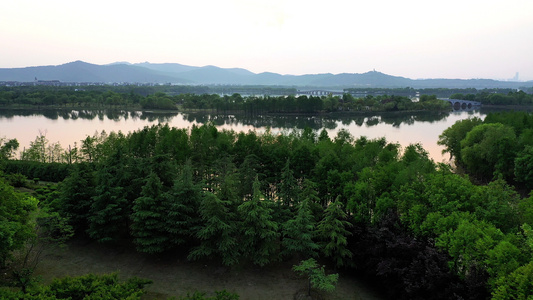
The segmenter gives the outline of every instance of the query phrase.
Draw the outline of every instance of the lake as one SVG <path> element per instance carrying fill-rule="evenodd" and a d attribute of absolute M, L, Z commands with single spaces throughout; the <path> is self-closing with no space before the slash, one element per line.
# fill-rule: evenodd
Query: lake
<path fill-rule="evenodd" d="M 149 126 L 168 123 L 171 127 L 188 128 L 211 121 L 219 129 L 229 129 L 239 132 L 252 130 L 263 132 L 269 127 L 273 133 L 287 133 L 293 130 L 300 130 L 309 127 L 318 132 L 324 128 L 328 131 L 330 138 L 334 138 L 340 129 L 345 129 L 355 137 L 365 136 L 371 139 L 384 137 L 390 142 L 399 143 L 402 147 L 419 142 L 436 162 L 448 162 L 449 154 L 443 155 L 441 146 L 437 145 L 438 137 L 444 130 L 459 120 L 474 117 L 483 118 L 489 111 L 482 108 L 449 112 L 431 112 L 407 113 L 403 112 L 366 114 L 335 114 L 319 116 L 269 116 L 220 115 L 201 113 L 163 113 L 132 111 L 95 111 L 73 110 L 64 111 L 48 110 L 44 111 L 0 110 L 0 136 L 9 139 L 15 138 L 20 142 L 20 151 L 31 144 L 40 133 L 45 134 L 50 143 L 59 142 L 64 149 L 77 144 L 87 136 L 104 130 L 108 133 L 112 131 L 127 133 Z"/>

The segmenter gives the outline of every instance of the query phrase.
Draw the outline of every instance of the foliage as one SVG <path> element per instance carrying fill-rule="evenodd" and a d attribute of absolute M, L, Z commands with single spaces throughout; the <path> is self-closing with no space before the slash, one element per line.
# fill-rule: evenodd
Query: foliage
<path fill-rule="evenodd" d="M 140 101 L 141 107 L 144 109 L 155 109 L 172 110 L 177 108 L 174 100 L 169 96 L 161 92 L 159 92 L 153 95 L 150 95 L 141 100 Z"/>
<path fill-rule="evenodd" d="M 524 187 L 531 191 L 530 176 L 531 171 L 530 160 L 530 148 L 533 144 L 533 115 L 524 112 L 489 113 L 482 122 L 477 118 L 459 121 L 443 132 L 439 138 L 439 144 L 445 146 L 444 151 L 450 153 L 455 159 L 456 164 L 465 168 L 467 172 L 486 182 L 501 175 L 508 181 L 516 181 L 520 188 Z"/>
<path fill-rule="evenodd" d="M 320 240 L 320 248 L 325 257 L 331 258 L 335 265 L 339 267 L 351 265 L 352 252 L 347 247 L 347 237 L 352 234 L 347 229 L 352 226 L 346 219 L 347 215 L 343 210 L 343 205 L 338 199 L 334 202 L 330 203 L 324 212 L 324 216 L 317 226 L 317 234 Z"/>
<path fill-rule="evenodd" d="M 163 186 L 157 174 L 152 172 L 147 179 L 145 184 L 142 189 L 140 197 L 134 200 L 132 211 L 130 216 L 132 221 L 131 232 L 138 251 L 151 254 L 163 252 L 171 247 L 165 224 L 167 217 L 168 205 L 165 201 L 165 197 L 163 193 Z"/>
<path fill-rule="evenodd" d="M 303 113 L 340 110 L 347 111 L 362 110 L 367 108 L 374 111 L 383 110 L 428 109 L 428 103 L 433 105 L 437 102 L 443 102 L 429 109 L 449 109 L 449 104 L 443 101 L 438 101 L 437 97 L 478 101 L 486 105 L 531 105 L 533 100 L 530 94 L 512 89 L 487 89 L 479 90 L 471 88 L 450 89 L 442 88 L 428 88 L 416 90 L 412 88 L 346 88 L 342 96 L 329 95 L 320 97 L 310 96 L 295 96 L 297 91 L 293 88 L 256 86 L 177 86 L 173 85 L 147 86 L 128 85 L 122 86 L 99 85 L 83 86 L 30 86 L 0 87 L 0 104 L 9 107 L 36 107 L 77 108 L 118 109 L 128 107 L 151 109 L 176 109 L 177 104 L 187 109 L 209 109 L 224 113 L 243 111 L 248 113 L 281 112 L 296 112 Z M 419 103 L 410 101 L 417 91 L 421 94 Z M 255 95 L 265 95 L 261 97 L 253 96 L 244 97 L 240 94 Z"/>
<path fill-rule="evenodd" d="M 12 258 L 12 252 L 23 248 L 27 240 L 31 238 L 34 234 L 34 227 L 32 215 L 37 209 L 37 205 L 38 201 L 34 198 L 26 195 L 15 192 L 14 188 L 5 182 L 4 178 L 0 176 L 0 267 L 5 267 L 9 259 Z"/>
<path fill-rule="evenodd" d="M 170 235 L 172 245 L 181 245 L 194 238 L 200 222 L 199 207 L 204 195 L 202 194 L 201 186 L 193 181 L 193 169 L 190 161 L 186 161 L 181 171 L 177 176 L 170 190 L 165 196 L 168 203 L 165 224 L 167 231 Z"/>
<path fill-rule="evenodd" d="M 18 141 L 15 139 L 6 140 L 5 138 L 0 138 L 0 162 L 4 160 L 11 159 L 14 155 L 15 151 L 18 149 L 19 145 Z"/>
<path fill-rule="evenodd" d="M 294 171 L 290 167 L 290 159 L 287 159 L 286 163 L 282 170 L 281 176 L 281 180 L 279 189 L 279 194 L 280 200 L 283 204 L 287 206 L 291 206 L 297 199 L 298 189 L 296 179 L 294 175 Z"/>
<path fill-rule="evenodd" d="M 53 163 L 42 163 L 34 161 L 16 160 L 8 160 L 4 162 L 4 170 L 6 174 L 20 174 L 24 176 L 29 179 L 38 178 L 43 181 L 54 182 L 59 182 L 65 179 L 69 174 L 73 166 L 68 164 L 55 162 Z"/>
<path fill-rule="evenodd" d="M 494 300 L 514 299 L 518 299 L 522 300 L 531 299 L 531 294 L 533 290 L 533 261 L 530 261 L 527 265 L 519 267 L 510 274 L 506 276 L 501 277 L 496 284 L 496 286 L 492 295 Z"/>
<path fill-rule="evenodd" d="M 350 237 L 348 247 L 354 254 L 353 260 L 358 272 L 375 280 L 381 282 L 388 296 L 395 299 L 449 299 L 457 297 L 467 299 L 481 299 L 486 296 L 485 285 L 486 278 L 480 278 L 470 277 L 466 280 L 462 280 L 450 270 L 448 265 L 449 257 L 445 252 L 436 247 L 430 240 L 412 235 L 400 222 L 396 214 L 390 212 L 374 224 L 356 223 L 353 229 L 353 235 Z"/>
<path fill-rule="evenodd" d="M 94 299 L 141 299 L 141 296 L 145 293 L 144 288 L 147 284 L 151 284 L 152 281 L 134 277 L 122 282 L 120 282 L 116 273 L 99 275 L 89 274 L 77 277 L 67 277 L 55 279 L 48 285 L 39 286 L 27 292 L 9 292 L 0 288 L 0 296 L 7 297 L 3 299 L 83 299 L 87 300 Z"/>
<path fill-rule="evenodd" d="M 279 224 L 274 220 L 272 220 L 273 210 L 269 201 L 265 199 L 259 188 L 259 182 L 257 177 L 253 184 L 253 194 L 251 199 L 243 202 L 238 208 L 238 212 L 242 223 L 240 224 L 241 238 L 241 248 L 245 257 L 251 259 L 255 265 L 263 266 L 275 260 L 275 255 L 277 250 L 277 246 L 276 242 L 279 236 L 278 230 Z"/>
<path fill-rule="evenodd" d="M 63 215 L 69 218 L 69 222 L 73 227 L 75 231 L 79 233 L 84 232 L 89 228 L 89 218 L 95 192 L 96 182 L 95 173 L 92 165 L 86 163 L 76 164 L 70 175 L 62 181 L 59 187 L 59 194 L 56 200 L 51 203 L 52 207 Z"/>
<path fill-rule="evenodd" d="M 533 146 L 527 145 L 522 151 L 518 152 L 514 164 L 514 173 L 516 180 L 525 184 L 528 189 L 533 189 Z"/>
<path fill-rule="evenodd" d="M 90 210 L 90 214 L 88 218 L 89 225 L 87 231 L 90 237 L 102 243 L 118 242 L 123 232 L 127 231 L 129 214 L 131 206 L 127 198 L 127 183 L 131 182 L 129 178 L 131 174 L 127 167 L 127 158 L 121 147 L 118 147 L 114 153 L 110 156 L 105 164 L 97 171 L 97 183 Z"/>
<path fill-rule="evenodd" d="M 316 257 L 319 246 L 314 240 L 315 223 L 312 213 L 309 199 L 305 199 L 299 203 L 295 217 L 286 221 L 282 226 L 282 234 L 283 236 L 281 244 L 283 249 L 281 255 L 287 256 L 289 257 L 295 255 L 303 257 Z"/>
<path fill-rule="evenodd" d="M 458 121 L 450 127 L 444 130 L 442 134 L 439 137 L 439 141 L 436 143 L 445 147 L 442 153 L 450 153 L 450 158 L 454 158 L 457 164 L 462 164 L 461 149 L 461 141 L 466 137 L 467 133 L 482 122 L 479 118 L 475 117 Z"/>
<path fill-rule="evenodd" d="M 221 200 L 214 194 L 208 192 L 203 198 L 200 207 L 200 213 L 202 220 L 202 224 L 200 228 L 197 232 L 197 237 L 200 241 L 200 245 L 191 251 L 188 258 L 195 259 L 203 257 L 211 258 L 218 255 L 221 258 L 224 265 L 233 265 L 239 262 L 239 253 L 236 249 L 239 240 L 237 236 L 238 230 L 235 213 L 231 211 L 230 202 Z"/>
<path fill-rule="evenodd" d="M 325 270 L 325 266 L 319 266 L 316 260 L 312 258 L 305 260 L 301 261 L 299 265 L 293 266 L 293 270 L 299 274 L 308 278 L 309 284 L 308 291 L 308 295 L 312 294 L 311 293 L 311 288 L 326 292 L 331 292 L 335 290 L 335 286 L 337 282 L 338 278 L 338 274 L 332 274 L 326 275 Z"/>
<path fill-rule="evenodd" d="M 10 174 L 5 176 L 5 178 L 9 184 L 16 188 L 23 187 L 27 185 L 27 177 L 19 173 L 15 173 L 17 174 Z"/>
<path fill-rule="evenodd" d="M 508 179 L 512 178 L 515 155 L 516 137 L 513 128 L 497 123 L 477 125 L 468 132 L 466 136 L 461 142 L 461 159 L 471 173 L 481 178 L 490 179 L 496 171 Z"/>

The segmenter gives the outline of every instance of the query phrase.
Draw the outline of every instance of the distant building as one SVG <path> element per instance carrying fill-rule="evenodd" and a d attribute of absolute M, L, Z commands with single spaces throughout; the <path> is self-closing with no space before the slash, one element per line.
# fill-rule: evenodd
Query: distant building
<path fill-rule="evenodd" d="M 38 85 L 53 86 L 57 86 L 61 85 L 61 82 L 58 80 L 38 80 L 36 76 L 35 78 L 34 85 Z"/>

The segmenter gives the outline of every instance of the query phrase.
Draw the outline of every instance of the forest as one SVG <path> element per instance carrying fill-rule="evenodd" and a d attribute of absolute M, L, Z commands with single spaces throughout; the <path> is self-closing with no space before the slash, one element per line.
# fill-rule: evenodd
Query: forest
<path fill-rule="evenodd" d="M 107 245 L 132 244 L 138 252 L 148 254 L 179 253 L 189 261 L 207 260 L 231 267 L 251 264 L 261 267 L 280 261 L 318 259 L 331 269 L 361 274 L 386 288 L 391 299 L 531 299 L 533 295 L 533 179 L 533 115 L 521 112 L 491 113 L 483 121 L 476 118 L 459 121 L 442 133 L 439 142 L 454 159 L 455 166 L 434 163 L 417 143 L 404 148 L 383 139 L 357 138 L 342 130 L 334 137 L 309 129 L 280 134 L 218 130 L 212 123 L 181 130 L 160 124 L 130 133 L 112 132 L 88 136 L 75 148 L 65 151 L 53 163 L 46 159 L 49 143 L 43 135 L 37 137 L 19 161 L 13 158 L 19 142 L 5 139 L 0 140 L 0 166 L 3 171 L 0 183 L 0 268 L 13 271 L 2 283 L 17 286 L 22 290 L 0 289 L 12 299 L 46 296 L 55 299 L 52 286 L 33 285 L 31 279 L 32 265 L 26 260 L 16 260 L 17 253 L 29 253 L 28 246 L 40 243 L 60 244 L 72 237 L 83 237 Z M 20 188 L 41 180 L 58 183 L 37 189 L 31 194 L 19 192 Z M 147 280 L 133 279 L 132 295 L 140 295 Z M 109 289 L 122 289 L 111 277 Z"/>
<path fill-rule="evenodd" d="M 522 91 L 511 90 L 506 93 L 491 92 L 487 90 L 485 90 L 478 93 L 473 93 L 469 91 L 465 93 L 463 92 L 458 92 L 451 95 L 450 96 L 451 99 L 455 99 L 476 101 L 480 102 L 484 105 L 529 105 L 533 104 L 533 94 Z"/>
<path fill-rule="evenodd" d="M 310 95 L 298 95 L 297 89 L 280 87 L 196 86 L 92 86 L 68 87 L 28 86 L 19 87 L 0 87 L 0 106 L 7 108 L 102 109 L 174 110 L 191 111 L 205 111 L 226 114 L 240 113 L 249 115 L 270 114 L 309 114 L 343 112 L 428 111 L 447 111 L 451 109 L 449 103 L 436 99 L 439 97 L 478 101 L 485 105 L 533 105 L 533 95 L 524 92 L 507 89 L 427 89 L 415 90 L 411 88 L 381 89 L 345 89 L 343 95 L 314 96 Z M 412 101 L 418 92 L 420 96 L 418 101 Z"/>
<path fill-rule="evenodd" d="M 123 88 L 102 90 L 92 87 L 85 89 L 76 89 L 39 87 L 0 88 L 0 106 L 16 108 L 84 108 L 99 109 L 126 108 L 166 110 L 202 110 L 219 113 L 243 113 L 251 115 L 270 113 L 313 113 L 347 111 L 391 111 L 424 110 L 442 111 L 450 109 L 449 103 L 437 100 L 435 96 L 425 96 L 418 102 L 413 102 L 410 97 L 391 95 L 366 96 L 362 98 L 355 98 L 348 93 L 341 96 L 295 96 L 294 91 L 286 96 L 287 91 L 281 91 L 281 96 L 266 95 L 262 96 L 242 96 L 237 93 L 222 96 L 218 94 L 199 93 L 191 88 L 168 92 L 163 89 L 133 88 L 127 93 Z"/>

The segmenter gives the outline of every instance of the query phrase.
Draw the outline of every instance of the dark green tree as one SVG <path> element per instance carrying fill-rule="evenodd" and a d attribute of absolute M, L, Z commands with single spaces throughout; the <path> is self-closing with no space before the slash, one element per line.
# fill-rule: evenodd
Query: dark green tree
<path fill-rule="evenodd" d="M 260 159 L 255 154 L 251 154 L 246 156 L 244 160 L 239 169 L 239 179 L 240 183 L 239 187 L 240 197 L 248 200 L 252 198 L 253 192 L 253 188 L 254 180 L 259 177 Z"/>
<path fill-rule="evenodd" d="M 260 190 L 260 182 L 256 176 L 253 186 L 253 193 L 251 199 L 243 202 L 238 208 L 238 212 L 241 220 L 240 228 L 241 234 L 240 249 L 241 247 L 244 256 L 252 261 L 255 265 L 263 266 L 271 262 L 275 259 L 275 255 L 278 249 L 279 236 L 278 229 L 279 225 L 272 217 L 273 213 L 272 204 L 269 200 L 266 200 Z"/>
<path fill-rule="evenodd" d="M 514 163 L 514 170 L 515 180 L 524 184 L 528 189 L 533 189 L 533 146 L 526 146 L 523 150 L 518 153 Z"/>
<path fill-rule="evenodd" d="M 88 218 L 89 224 L 87 231 L 90 237 L 102 243 L 111 242 L 115 242 L 124 235 L 128 224 L 127 220 L 129 216 L 127 209 L 128 204 L 123 187 L 114 185 L 114 178 L 112 174 L 108 173 L 100 173 L 98 176 L 98 183 L 90 210 L 90 214 Z"/>
<path fill-rule="evenodd" d="M 454 158 L 457 164 L 462 163 L 461 150 L 461 142 L 466 136 L 469 131 L 476 126 L 482 123 L 481 119 L 475 117 L 455 122 L 455 124 L 443 131 L 443 133 L 439 136 L 439 140 L 437 143 L 445 147 L 442 153 L 450 153 L 450 158 Z"/>
<path fill-rule="evenodd" d="M 207 192 L 203 198 L 200 207 L 200 213 L 202 222 L 196 236 L 200 241 L 200 245 L 194 248 L 188 256 L 189 259 L 210 258 L 216 256 L 221 258 L 223 264 L 228 266 L 233 265 L 239 262 L 238 239 L 238 230 L 235 212 L 231 212 L 231 202 L 220 200 L 214 193 Z"/>
<path fill-rule="evenodd" d="M 282 243 L 281 241 L 282 250 L 281 255 L 290 257 L 295 255 L 299 257 L 316 257 L 319 246 L 314 240 L 315 234 L 316 221 L 314 220 L 310 205 L 310 200 L 307 199 L 302 201 L 298 204 L 298 208 L 295 217 L 285 222 L 282 226 Z"/>
<path fill-rule="evenodd" d="M 136 245 L 137 251 L 151 254 L 160 253 L 168 249 L 172 246 L 166 225 L 168 204 L 164 201 L 168 199 L 164 195 L 162 183 L 157 175 L 152 172 L 146 181 L 146 183 L 143 187 L 140 197 L 136 199 L 133 204 L 131 218 L 131 234 L 134 238 L 134 241 Z"/>
<path fill-rule="evenodd" d="M 59 185 L 59 196 L 58 200 L 53 202 L 52 206 L 64 216 L 69 217 L 69 222 L 77 232 L 84 232 L 88 227 L 88 221 L 95 190 L 95 183 L 94 172 L 92 166 L 86 163 L 75 164 L 72 173 Z"/>
<path fill-rule="evenodd" d="M 530 300 L 533 296 L 533 261 L 525 265 L 520 267 L 515 270 L 509 275 L 500 277 L 497 282 L 492 295 L 492 299 L 499 300 L 517 299 L 518 300 Z"/>
<path fill-rule="evenodd" d="M 14 250 L 21 249 L 25 244 L 26 240 L 30 238 L 33 234 L 32 214 L 37 210 L 37 199 L 16 192 L 13 187 L 6 183 L 4 178 L 0 177 L 0 267 L 3 268 L 11 257 Z"/>
<path fill-rule="evenodd" d="M 128 190 L 126 189 L 131 183 L 131 176 L 127 167 L 127 159 L 122 146 L 118 144 L 116 149 L 111 156 L 106 159 L 105 163 L 101 164 L 96 176 L 97 182 L 90 210 L 89 223 L 87 231 L 90 237 L 100 242 L 116 242 L 121 238 L 125 237 L 129 231 L 129 217 L 131 209 L 131 204 L 128 200 L 127 195 Z"/>
<path fill-rule="evenodd" d="M 325 266 L 319 266 L 315 259 L 311 258 L 306 260 L 301 261 L 299 265 L 293 266 L 293 270 L 299 274 L 307 276 L 308 280 L 308 288 L 307 295 L 311 297 L 311 288 L 314 288 L 318 290 L 327 292 L 331 292 L 335 290 L 335 286 L 338 280 L 338 274 L 333 274 L 325 275 Z"/>
<path fill-rule="evenodd" d="M 485 261 L 488 257 L 489 251 L 495 247 L 503 238 L 502 232 L 491 224 L 483 221 L 479 221 L 475 220 L 460 220 L 456 228 L 448 231 L 438 236 L 435 242 L 437 246 L 446 250 L 452 258 L 450 264 L 453 271 L 462 276 L 468 275 L 474 269 L 479 269 L 483 270 L 486 268 Z"/>
<path fill-rule="evenodd" d="M 352 234 L 346 229 L 351 227 L 351 223 L 346 220 L 347 216 L 343 209 L 342 203 L 337 198 L 337 200 L 329 204 L 324 213 L 323 219 L 318 223 L 317 230 L 317 234 L 320 241 L 321 249 L 322 253 L 327 257 L 331 258 L 337 267 L 341 267 L 350 265 L 350 259 L 353 255 L 347 246 L 347 237 Z"/>
<path fill-rule="evenodd" d="M 477 218 L 491 223 L 505 233 L 513 233 L 517 232 L 522 224 L 520 222 L 518 208 L 520 197 L 518 193 L 502 179 L 497 179 L 484 186 L 477 189 L 470 199 L 474 207 L 474 213 Z"/>
<path fill-rule="evenodd" d="M 16 150 L 18 149 L 19 145 L 18 141 L 15 139 L 11 139 L 7 141 L 6 140 L 5 138 L 0 138 L 0 162 L 3 160 L 12 158 Z"/>
<path fill-rule="evenodd" d="M 61 299 L 129 299 L 133 300 L 140 299 L 143 294 L 145 294 L 144 287 L 148 284 L 153 283 L 149 280 L 141 279 L 134 277 L 122 282 L 118 277 L 117 273 L 100 275 L 89 274 L 77 277 L 72 277 L 56 278 L 48 285 L 40 287 L 26 293 L 22 292 L 9 292 L 0 288 L 0 297 L 7 299 L 42 299 L 46 300 Z"/>
<path fill-rule="evenodd" d="M 295 176 L 294 178 L 294 173 L 290 167 L 290 161 L 288 158 L 287 160 L 281 174 L 281 180 L 279 188 L 279 199 L 284 205 L 288 206 L 292 206 L 296 202 L 298 193 L 298 186 Z"/>
<path fill-rule="evenodd" d="M 193 179 L 193 169 L 190 159 L 183 166 L 170 191 L 163 196 L 168 198 L 165 201 L 168 205 L 166 224 L 167 229 L 172 238 L 171 239 L 172 244 L 176 245 L 180 245 L 195 239 L 197 230 L 200 223 L 199 207 L 203 197 L 202 189 L 200 185 L 195 183 Z"/>
<path fill-rule="evenodd" d="M 515 151 L 516 147 L 516 137 L 513 128 L 497 123 L 483 124 L 474 127 L 461 142 L 461 154 L 462 160 L 468 171 L 475 175 L 485 179 L 492 179 L 495 172 L 502 174 L 507 179 L 512 179 L 513 175 L 514 161 L 516 155 Z"/>

